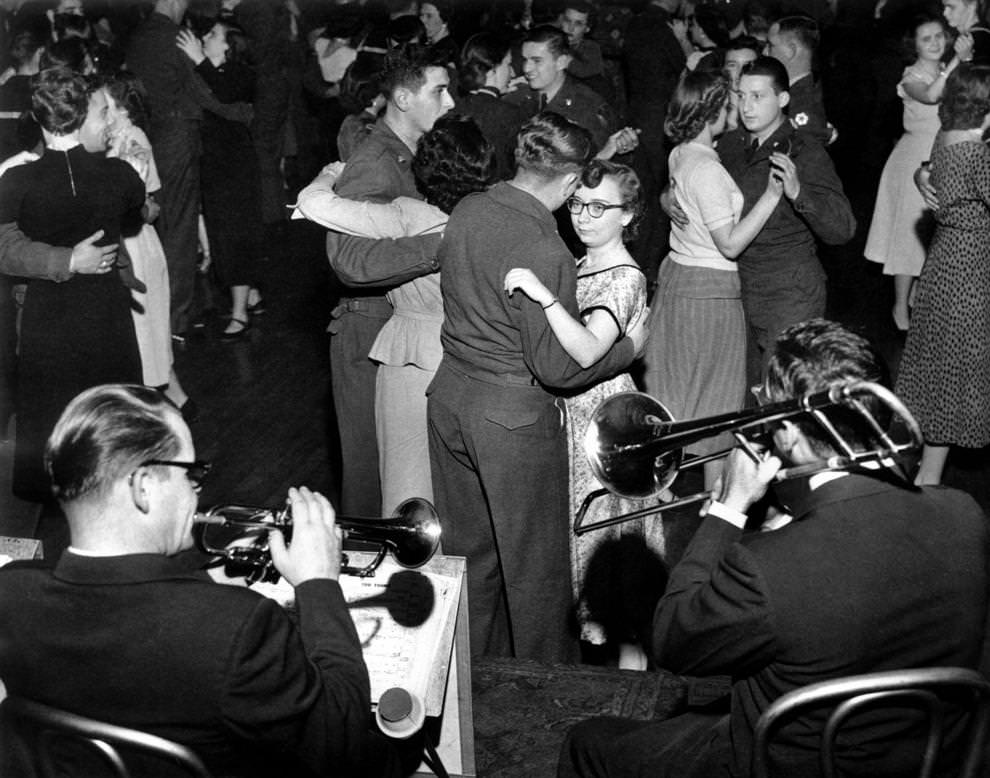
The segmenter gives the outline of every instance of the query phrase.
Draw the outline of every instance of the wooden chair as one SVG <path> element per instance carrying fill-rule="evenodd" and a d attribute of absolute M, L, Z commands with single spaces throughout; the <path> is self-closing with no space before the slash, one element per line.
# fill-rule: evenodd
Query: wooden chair
<path fill-rule="evenodd" d="M 809 685 L 782 695 L 765 710 L 756 725 L 752 778 L 769 778 L 769 751 L 773 735 L 783 724 L 813 709 L 832 709 L 822 732 L 820 748 L 821 773 L 824 778 L 832 778 L 839 774 L 835 765 L 837 735 L 843 723 L 849 716 L 866 707 L 903 708 L 924 712 L 928 730 L 926 746 L 918 775 L 922 778 L 931 776 L 941 748 L 945 709 L 959 710 L 968 715 L 967 729 L 960 743 L 964 760 L 960 778 L 976 778 L 987 749 L 990 730 L 990 683 L 976 670 L 954 667 L 933 667 L 879 672 L 840 678 Z M 944 699 L 944 694 L 952 694 L 951 704 Z"/>
<path fill-rule="evenodd" d="M 140 755 L 146 766 L 151 758 L 171 775 L 182 775 L 194 778 L 212 778 L 201 760 L 187 747 L 144 732 L 95 720 L 23 698 L 7 697 L 0 705 L 0 714 L 20 733 L 30 732 L 31 736 L 22 740 L 27 748 L 26 753 L 37 775 L 48 778 L 65 775 L 65 765 L 57 764 L 56 755 L 59 743 L 90 751 L 105 768 L 105 774 L 119 778 L 132 778 L 143 773 L 132 772 L 134 767 L 130 760 Z M 87 771 L 86 778 L 94 778 Z M 128 754 L 129 759 L 125 760 L 123 753 Z"/>

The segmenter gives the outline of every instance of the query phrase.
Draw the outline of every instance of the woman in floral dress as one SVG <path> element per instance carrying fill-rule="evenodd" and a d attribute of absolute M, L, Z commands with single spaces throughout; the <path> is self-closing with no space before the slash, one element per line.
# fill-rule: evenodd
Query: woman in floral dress
<path fill-rule="evenodd" d="M 630 167 L 595 159 L 583 174 L 582 185 L 567 202 L 575 232 L 588 251 L 578 264 L 577 297 L 582 319 L 574 320 L 530 270 L 522 268 L 513 269 L 506 275 L 506 291 L 519 289 L 543 306 L 554 334 L 572 357 L 585 367 L 599 360 L 646 311 L 646 286 L 645 277 L 623 244 L 631 236 L 642 208 L 640 182 Z M 660 593 L 664 575 L 649 573 L 659 569 L 662 537 L 659 519 L 649 519 L 650 531 L 644 531 L 647 520 L 639 519 L 578 535 L 571 533 L 572 580 L 581 640 L 591 645 L 618 644 L 620 667 L 646 669 L 646 656 L 640 645 L 647 634 L 651 606 Z M 585 433 L 594 412 L 603 400 L 619 392 L 637 391 L 631 376 L 625 372 L 566 400 L 570 459 L 570 506 L 573 517 L 588 494 L 603 487 L 591 470 L 584 448 Z M 611 493 L 594 501 L 586 513 L 586 524 L 643 507 L 644 501 L 632 501 Z"/>

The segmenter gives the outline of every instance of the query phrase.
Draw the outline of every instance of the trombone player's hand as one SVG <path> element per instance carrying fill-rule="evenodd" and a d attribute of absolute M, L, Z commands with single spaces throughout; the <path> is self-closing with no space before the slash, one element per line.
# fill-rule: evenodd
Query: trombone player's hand
<path fill-rule="evenodd" d="M 750 507 L 765 495 L 769 486 L 782 465 L 781 460 L 774 455 L 761 455 L 761 460 L 757 463 L 741 448 L 737 447 L 731 451 L 725 460 L 722 474 L 716 483 L 714 494 L 717 501 L 730 508 L 741 513 L 746 513 Z"/>
<path fill-rule="evenodd" d="M 288 497 L 292 518 L 292 542 L 287 548 L 283 534 L 278 530 L 272 530 L 269 537 L 270 552 L 275 568 L 293 587 L 313 578 L 328 578 L 336 581 L 339 576 L 341 564 L 341 531 L 336 527 L 334 510 L 327 499 L 321 494 L 304 487 L 290 489 Z"/>

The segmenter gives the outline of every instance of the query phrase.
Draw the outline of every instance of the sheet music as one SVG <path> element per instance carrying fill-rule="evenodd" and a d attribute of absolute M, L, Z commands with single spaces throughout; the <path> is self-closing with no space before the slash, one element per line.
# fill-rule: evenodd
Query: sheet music
<path fill-rule="evenodd" d="M 342 588 L 358 632 L 370 677 L 372 702 L 376 704 L 384 690 L 399 685 L 426 700 L 430 682 L 437 664 L 442 658 L 438 654 L 445 629 L 455 616 L 460 587 L 458 578 L 430 572 L 404 570 L 393 563 L 385 562 L 373 578 L 341 577 Z"/>
<path fill-rule="evenodd" d="M 446 575 L 430 570 L 406 570 L 388 559 L 377 570 L 373 577 L 341 576 L 339 581 L 357 630 L 371 682 L 371 703 L 376 704 L 382 693 L 391 687 L 400 686 L 426 700 L 428 715 L 433 715 L 431 700 L 441 701 L 461 588 L 460 575 Z M 286 606 L 292 605 L 292 588 L 281 578 L 277 584 L 253 584 L 252 588 Z M 439 688 L 431 688 L 431 682 L 438 678 Z"/>

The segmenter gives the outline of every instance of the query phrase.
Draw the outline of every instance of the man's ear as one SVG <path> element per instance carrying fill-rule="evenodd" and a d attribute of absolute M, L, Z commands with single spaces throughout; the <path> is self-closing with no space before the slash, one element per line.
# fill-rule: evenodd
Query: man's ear
<path fill-rule="evenodd" d="M 409 89 L 402 87 L 398 87 L 393 92 L 391 98 L 390 98 L 399 110 L 404 112 L 408 110 L 412 93 Z"/>
<path fill-rule="evenodd" d="M 563 180 L 562 184 L 565 194 L 565 199 L 574 194 L 580 184 L 580 173 L 574 172 L 566 175 Z"/>
<path fill-rule="evenodd" d="M 782 110 L 787 107 L 790 101 L 790 93 L 787 91 L 783 91 L 778 94 L 778 102 L 781 109 Z"/>
<path fill-rule="evenodd" d="M 800 437 L 800 433 L 796 425 L 792 421 L 785 420 L 780 422 L 776 433 L 774 439 L 775 444 L 780 451 L 785 454 L 789 454 L 799 441 Z"/>
<path fill-rule="evenodd" d="M 154 488 L 154 484 L 151 483 L 152 475 L 147 468 L 142 466 L 136 469 L 129 478 L 129 483 L 131 498 L 135 506 L 143 513 L 149 513 L 151 505 L 151 499 L 150 490 Z"/>
<path fill-rule="evenodd" d="M 559 71 L 564 71 L 568 68 L 572 61 L 572 56 L 569 54 L 561 54 L 556 58 L 555 62 L 556 66 Z"/>

